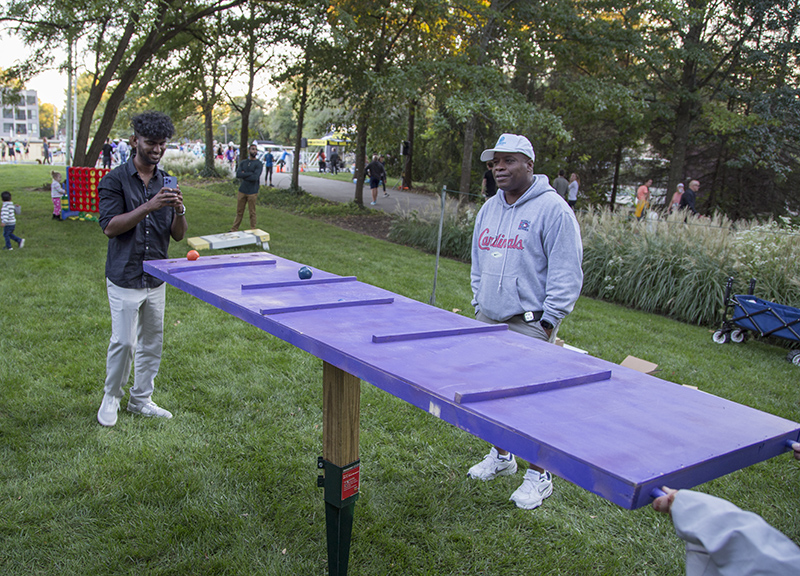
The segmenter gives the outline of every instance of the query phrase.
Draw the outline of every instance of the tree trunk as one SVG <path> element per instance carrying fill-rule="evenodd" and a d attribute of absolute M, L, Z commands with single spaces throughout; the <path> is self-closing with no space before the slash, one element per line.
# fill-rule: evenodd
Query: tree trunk
<path fill-rule="evenodd" d="M 133 60 L 124 70 L 107 103 L 93 140 L 87 152 L 86 147 L 96 106 L 90 110 L 87 106 L 82 113 L 76 144 L 75 166 L 95 165 L 90 159 L 99 157 L 102 147 L 112 128 L 124 97 L 141 70 L 158 50 L 192 25 L 206 17 L 244 3 L 247 0 L 232 0 L 228 3 L 210 6 L 192 14 L 184 14 L 179 23 L 170 28 L 163 27 L 168 8 L 180 9 L 184 4 L 174 1 L 160 4 L 159 13 L 152 23 L 153 28 L 136 53 Z M 113 76 L 121 65 L 121 61 L 116 66 L 108 65 L 104 77 L 109 74 Z M 128 49 L 127 43 L 123 48 Z"/>
<path fill-rule="evenodd" d="M 413 160 L 414 140 L 415 118 L 417 104 L 417 100 L 412 100 L 409 104 L 409 110 L 407 134 L 407 140 L 409 144 L 408 154 L 405 158 L 405 163 L 403 172 L 402 187 L 404 189 L 410 189 L 412 186 L 412 170 Z"/>
<path fill-rule="evenodd" d="M 245 97 L 245 102 L 241 112 L 240 154 L 240 158 L 249 158 L 249 153 L 244 152 L 249 149 L 249 118 L 252 107 L 254 86 L 255 66 L 255 49 L 256 39 L 254 30 L 250 27 L 248 39 L 248 90 Z M 252 9 L 251 11 L 251 20 L 252 18 Z"/>
<path fill-rule="evenodd" d="M 151 34 L 131 64 L 122 74 L 118 82 L 106 103 L 105 109 L 92 142 L 82 162 L 79 155 L 85 148 L 88 137 L 88 133 L 92 120 L 92 114 L 88 114 L 84 109 L 79 128 L 75 161 L 75 165 L 94 166 L 94 159 L 98 158 L 102 150 L 103 145 L 115 122 L 120 106 L 138 74 L 155 52 L 158 41 L 154 39 L 155 34 Z"/>
<path fill-rule="evenodd" d="M 81 115 L 76 140 L 76 147 L 73 165 L 80 166 L 94 166 L 99 155 L 99 151 L 93 156 L 86 157 L 86 144 L 88 140 L 94 113 L 102 100 L 102 96 L 120 65 L 130 42 L 138 22 L 138 17 L 132 17 L 119 40 L 115 51 L 111 59 L 106 66 L 104 73 L 99 78 L 95 77 L 92 83 L 87 100 Z M 103 137 L 99 149 L 107 136 L 107 132 Z M 89 163 L 88 159 L 94 159 Z"/>
<path fill-rule="evenodd" d="M 304 122 L 304 118 L 307 104 L 307 92 L 308 80 L 306 71 L 304 71 L 302 77 L 301 84 L 300 99 L 297 111 L 297 127 L 295 143 L 295 157 L 292 168 L 291 188 L 295 190 L 299 190 L 299 177 L 300 159 L 302 138 Z"/>
<path fill-rule="evenodd" d="M 356 141 L 356 152 L 355 173 L 356 183 L 355 196 L 354 200 L 357 205 L 362 208 L 364 207 L 363 193 L 366 167 L 365 163 L 366 155 L 367 133 L 368 114 L 363 109 L 358 118 Z"/>
<path fill-rule="evenodd" d="M 610 202 L 610 210 L 614 213 L 616 206 L 616 200 L 618 191 L 620 170 L 624 147 L 621 141 L 620 142 L 615 153 L 615 160 L 613 181 Z"/>
<path fill-rule="evenodd" d="M 216 173 L 215 163 L 214 158 L 215 152 L 213 144 L 214 137 L 213 132 L 213 104 L 209 105 L 207 101 L 202 105 L 202 110 L 204 121 L 204 131 L 205 147 L 204 160 L 206 176 L 211 176 Z"/>
<path fill-rule="evenodd" d="M 470 190 L 471 176 L 471 168 L 476 121 L 473 115 L 467 123 L 465 127 L 464 142 L 462 150 L 462 163 L 460 183 L 459 191 L 463 194 L 468 194 Z"/>
<path fill-rule="evenodd" d="M 473 147 L 477 121 L 474 113 L 468 121 L 465 127 L 465 131 L 464 142 L 462 150 L 462 163 L 460 183 L 459 189 L 464 195 L 470 192 Z M 503 0 L 492 0 L 489 8 L 490 12 L 486 23 L 480 31 L 479 48 L 476 60 L 477 66 L 482 66 L 486 59 L 486 54 L 488 45 L 493 36 L 496 18 L 500 12 L 512 4 L 514 2 L 507 2 L 503 5 Z"/>
<path fill-rule="evenodd" d="M 673 133 L 673 150 L 670 160 L 670 166 L 667 187 L 668 192 L 676 189 L 678 183 L 684 179 L 685 164 L 692 124 L 697 110 L 697 97 L 698 85 L 697 80 L 698 54 L 701 50 L 700 43 L 704 27 L 704 22 L 701 18 L 692 22 L 684 39 L 685 50 L 687 55 L 684 62 L 679 90 L 679 98 L 675 113 L 675 127 Z M 700 13 L 700 9 L 705 7 L 707 0 L 697 0 L 689 5 Z"/>

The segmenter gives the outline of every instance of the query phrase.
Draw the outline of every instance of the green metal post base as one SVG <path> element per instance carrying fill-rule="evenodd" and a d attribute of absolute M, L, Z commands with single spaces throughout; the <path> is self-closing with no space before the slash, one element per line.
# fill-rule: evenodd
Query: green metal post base
<path fill-rule="evenodd" d="M 346 576 L 348 567 L 352 531 L 355 502 L 341 508 L 326 502 L 326 520 L 329 574 L 331 576 Z"/>
<path fill-rule="evenodd" d="M 319 456 L 317 465 L 319 469 L 324 469 L 325 474 L 317 478 L 317 485 L 325 489 L 326 526 L 328 553 L 329 576 L 346 576 L 349 558 L 355 503 L 358 497 L 360 481 L 360 462 L 356 461 L 344 467 L 337 466 Z"/>

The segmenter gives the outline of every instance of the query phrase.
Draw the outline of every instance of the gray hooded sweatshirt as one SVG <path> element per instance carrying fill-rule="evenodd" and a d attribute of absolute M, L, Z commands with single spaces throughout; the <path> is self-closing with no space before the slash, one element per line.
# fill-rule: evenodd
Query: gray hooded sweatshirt
<path fill-rule="evenodd" d="M 475 309 L 493 320 L 501 322 L 528 311 L 543 311 L 542 318 L 556 326 L 572 310 L 582 288 L 582 245 L 579 227 L 572 210 L 551 186 L 546 175 L 535 175 L 531 187 L 513 204 L 507 204 L 503 189 L 488 200 L 478 213 L 473 234 L 472 251 L 471 284 Z"/>

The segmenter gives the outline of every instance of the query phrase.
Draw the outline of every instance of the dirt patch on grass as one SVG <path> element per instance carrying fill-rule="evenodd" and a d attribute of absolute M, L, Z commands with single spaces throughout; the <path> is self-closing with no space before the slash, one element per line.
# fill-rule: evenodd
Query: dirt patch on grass
<path fill-rule="evenodd" d="M 329 216 L 325 217 L 324 221 L 339 227 L 362 234 L 371 236 L 378 239 L 387 240 L 392 220 L 391 216 L 384 213 L 379 213 L 372 215 L 351 215 Z"/>

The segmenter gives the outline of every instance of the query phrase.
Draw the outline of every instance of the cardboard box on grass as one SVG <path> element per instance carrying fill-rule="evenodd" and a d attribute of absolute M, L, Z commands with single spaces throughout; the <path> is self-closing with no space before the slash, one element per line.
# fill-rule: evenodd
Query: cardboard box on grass
<path fill-rule="evenodd" d="M 658 365 L 654 363 L 628 355 L 620 364 L 622 366 L 647 374 L 653 374 L 657 371 Z"/>

